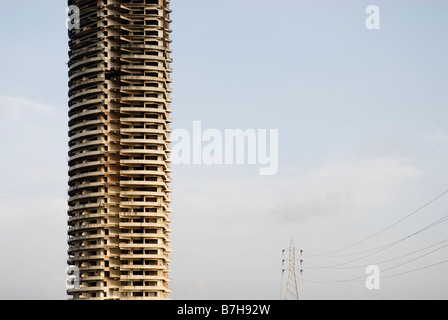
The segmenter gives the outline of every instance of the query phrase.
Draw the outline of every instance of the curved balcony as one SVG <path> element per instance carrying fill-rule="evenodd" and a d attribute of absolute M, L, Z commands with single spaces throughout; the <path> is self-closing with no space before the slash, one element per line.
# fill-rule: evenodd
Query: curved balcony
<path fill-rule="evenodd" d="M 72 238 L 68 239 L 67 243 L 70 245 L 71 243 L 80 241 L 91 240 L 100 240 L 105 238 L 105 236 L 101 234 L 91 234 L 91 235 L 73 236 Z"/>
<path fill-rule="evenodd" d="M 74 245 L 69 247 L 68 252 L 69 254 L 73 254 L 81 251 L 96 250 L 100 250 L 104 249 L 104 245 L 100 244 L 95 244 L 97 245 Z"/>
<path fill-rule="evenodd" d="M 161 292 L 169 293 L 173 291 L 163 286 L 156 286 L 152 287 L 148 286 L 123 286 L 122 285 L 121 290 L 125 291 L 129 291 L 136 292 L 134 291 L 153 292 L 158 292 L 163 291 Z M 135 299 L 135 297 L 128 297 L 131 299 Z M 148 297 L 144 297 L 147 299 L 148 299 Z"/>
<path fill-rule="evenodd" d="M 163 171 L 151 170 L 121 170 L 120 173 L 123 176 L 128 176 L 130 177 L 138 175 L 153 176 L 160 176 L 165 177 L 166 175 L 167 174 Z"/>
<path fill-rule="evenodd" d="M 105 67 L 103 66 L 99 66 L 101 67 L 90 68 L 82 69 L 77 71 L 69 76 L 69 81 L 74 81 L 74 80 L 83 76 L 85 77 L 90 74 L 91 75 L 98 73 L 104 73 L 105 71 Z"/>
<path fill-rule="evenodd" d="M 83 59 L 70 59 L 71 63 L 69 63 L 69 74 L 71 74 L 71 72 L 76 72 L 77 69 L 83 66 L 87 66 L 96 65 L 104 62 L 105 58 L 103 54 L 100 54 L 99 56 L 91 58 Z"/>
<path fill-rule="evenodd" d="M 75 154 L 74 155 L 69 157 L 68 161 L 69 165 L 74 161 L 77 160 L 85 159 L 86 157 L 87 162 L 89 159 L 87 158 L 102 156 L 104 155 L 104 151 L 100 150 L 96 151 L 91 151 L 83 152 Z"/>
<path fill-rule="evenodd" d="M 94 198 L 103 198 L 107 196 L 109 194 L 105 192 L 91 192 L 93 193 L 88 193 L 74 196 L 70 196 L 68 202 L 73 202 L 78 200 L 82 200 Z"/>
<path fill-rule="evenodd" d="M 167 270 L 167 266 L 161 265 L 124 265 L 124 264 L 120 266 L 120 269 L 125 270 L 153 270 L 162 271 Z"/>
<path fill-rule="evenodd" d="M 121 207 L 119 208 L 137 208 L 144 207 L 153 208 L 157 208 L 161 206 L 162 204 L 162 202 L 160 201 L 156 201 L 152 202 L 148 201 L 121 201 L 119 206 Z"/>
<path fill-rule="evenodd" d="M 167 234 L 159 233 L 122 233 L 124 232 L 120 233 L 120 239 L 131 239 L 135 238 L 139 239 L 143 238 L 154 239 L 161 239 L 167 242 L 171 242 L 171 240 Z"/>
<path fill-rule="evenodd" d="M 69 257 L 68 262 L 69 263 L 84 261 L 99 260 L 104 260 L 104 255 L 87 255 L 83 256 Z"/>
<path fill-rule="evenodd" d="M 100 218 L 100 219 L 105 217 L 105 214 L 103 213 L 86 213 L 81 215 L 71 216 L 68 220 L 68 224 L 73 223 L 90 219 L 96 219 Z"/>
<path fill-rule="evenodd" d="M 91 97 L 99 99 L 97 98 L 100 94 L 102 96 L 105 92 L 104 88 L 100 87 L 102 88 L 96 88 L 85 90 L 84 89 L 76 91 L 76 93 L 69 95 L 70 102 L 71 101 L 79 99 L 88 99 L 93 100 Z"/>
<path fill-rule="evenodd" d="M 125 156 L 130 156 L 135 155 L 139 156 L 143 155 L 150 156 L 162 156 L 166 157 L 166 154 L 164 150 L 143 149 L 136 149 L 137 146 L 141 146 L 137 143 L 132 143 L 134 144 L 122 144 L 123 146 L 130 147 L 132 148 L 129 148 L 120 150 L 120 155 Z M 165 157 L 163 160 L 166 161 Z"/>
<path fill-rule="evenodd" d="M 129 244 L 125 243 L 120 243 L 119 246 L 120 249 L 125 250 L 138 248 L 145 249 L 157 249 L 162 250 L 168 252 L 172 250 L 165 245 L 163 244 L 137 244 L 133 243 Z"/>
<path fill-rule="evenodd" d="M 127 104 L 134 102 L 145 102 L 149 103 L 160 104 L 166 107 L 167 103 L 166 99 L 157 98 L 147 97 L 143 97 L 130 96 L 126 97 L 122 97 L 118 100 L 122 103 L 129 103 Z"/>
<path fill-rule="evenodd" d="M 120 194 L 120 196 L 126 198 L 143 196 L 144 197 L 163 198 L 165 202 L 171 201 L 168 194 L 164 192 L 160 192 L 142 191 L 121 191 Z"/>
<path fill-rule="evenodd" d="M 154 61 L 162 61 L 166 59 L 164 56 L 157 55 L 137 54 L 123 54 L 118 58 L 122 61 L 128 61 L 137 60 Z"/>
<path fill-rule="evenodd" d="M 69 149 L 69 154 L 71 154 L 79 149 L 87 149 L 96 146 L 105 146 L 107 142 L 108 141 L 101 139 L 97 139 L 99 140 L 95 140 L 86 142 L 83 141 L 79 143 L 76 143 L 70 146 Z"/>
<path fill-rule="evenodd" d="M 70 97 L 73 93 L 73 91 L 81 90 L 85 87 L 90 86 L 94 84 L 103 84 L 105 80 L 105 77 L 103 76 L 97 76 L 99 77 L 88 78 L 90 79 L 74 81 L 73 83 L 70 83 L 69 90 L 69 95 Z"/>
<path fill-rule="evenodd" d="M 73 186 L 70 187 L 68 191 L 70 193 L 74 192 L 74 191 L 86 189 L 93 188 L 97 188 L 106 186 L 109 183 L 105 182 L 91 182 L 87 183 L 84 183 Z"/>
<path fill-rule="evenodd" d="M 98 167 L 103 166 L 107 164 L 107 162 L 102 160 L 98 160 L 100 161 L 94 161 L 82 163 L 70 166 L 69 170 L 69 174 L 70 176 L 72 172 L 81 169 L 86 169 L 90 167 Z"/>
<path fill-rule="evenodd" d="M 69 52 L 69 57 L 70 61 L 75 60 L 79 58 L 79 56 L 82 56 L 96 52 L 101 52 L 104 50 L 104 46 L 101 44 L 99 44 L 95 46 L 87 49 L 82 49 L 74 50 Z"/>
<path fill-rule="evenodd" d="M 87 127 L 102 125 L 106 124 L 105 123 L 105 120 L 101 119 L 94 119 L 96 120 L 91 120 L 78 122 L 70 126 L 69 130 L 69 134 L 73 131 L 79 129 Z"/>
<path fill-rule="evenodd" d="M 130 85 L 126 86 L 121 86 L 119 90 L 121 94 L 122 93 L 131 94 L 135 94 L 135 92 L 144 92 L 159 93 L 163 94 L 166 98 L 162 98 L 165 102 L 168 98 L 168 96 L 166 88 L 162 87 L 155 87 L 143 86 Z"/>
<path fill-rule="evenodd" d="M 72 117 L 75 110 L 82 107 L 101 105 L 101 110 L 106 111 L 103 107 L 104 103 L 105 103 L 105 99 L 101 98 L 97 98 L 93 99 L 86 99 L 82 101 L 74 103 L 69 108 L 70 121 L 71 119 L 72 121 Z M 77 111 L 78 114 L 83 112 L 94 111 L 92 110 L 80 110 L 82 111 Z M 100 109 L 98 107 L 94 109 Z"/>
<path fill-rule="evenodd" d="M 87 209 L 98 208 L 104 207 L 107 205 L 104 203 L 99 203 L 98 202 L 94 203 L 82 204 L 71 206 L 69 207 L 68 212 L 70 214 L 74 213 L 72 212 L 83 211 Z"/>
<path fill-rule="evenodd" d="M 120 278 L 121 281 L 137 280 L 150 281 L 163 281 L 170 282 L 173 281 L 169 278 L 165 276 L 161 275 L 156 276 L 138 275 L 121 275 Z"/>
<path fill-rule="evenodd" d="M 86 178 L 97 177 L 104 177 L 105 174 L 107 174 L 103 171 L 94 171 L 96 172 L 91 172 L 79 174 L 74 175 L 70 177 L 68 181 L 69 183 L 69 184 L 74 182 L 78 180 L 85 180 Z"/>
<path fill-rule="evenodd" d="M 171 130 L 164 119 L 152 118 L 137 117 L 133 118 L 126 117 L 122 117 L 119 121 L 123 124 L 131 125 L 137 123 L 155 124 L 159 124 L 164 125 L 164 129 L 167 133 L 170 129 Z M 159 109 L 162 110 L 164 109 Z"/>
<path fill-rule="evenodd" d="M 166 223 L 168 223 L 172 222 L 172 218 L 171 220 L 166 212 L 120 212 L 119 215 L 120 218 L 124 219 L 139 218 L 143 218 L 147 217 L 152 218 L 163 218 Z"/>
<path fill-rule="evenodd" d="M 117 225 L 121 228 L 152 228 L 159 229 L 157 228 L 164 229 L 169 229 L 168 225 L 165 223 L 158 222 L 160 223 L 152 222 L 121 222 Z M 135 246 L 138 246 L 136 243 Z"/>
<path fill-rule="evenodd" d="M 101 106 L 98 106 L 95 108 L 87 110 L 79 111 L 77 113 L 70 115 L 69 119 L 69 123 L 71 124 L 76 121 L 81 121 L 83 117 L 84 118 L 89 117 L 96 114 L 104 114 L 106 111 L 102 104 Z"/>
<path fill-rule="evenodd" d="M 124 80 L 128 80 L 147 81 L 153 81 L 157 83 L 162 83 L 162 84 L 166 83 L 166 79 L 165 78 L 149 76 L 141 75 L 124 75 L 119 78 L 124 82 L 128 82 Z"/>
<path fill-rule="evenodd" d="M 76 49 L 77 49 L 84 44 L 90 42 L 96 42 L 100 41 L 104 39 L 104 34 L 97 25 L 95 27 L 84 30 L 79 31 L 70 36 L 71 39 L 69 44 L 71 48 Z M 99 17 L 95 17 L 95 21 L 99 19 Z"/>
<path fill-rule="evenodd" d="M 68 231 L 71 232 L 83 231 L 95 229 L 104 229 L 105 227 L 104 225 L 98 224 L 86 224 L 84 225 L 71 227 L 70 226 Z"/>
<path fill-rule="evenodd" d="M 130 107 L 126 106 L 127 107 L 122 107 L 120 108 L 120 112 L 130 114 L 132 115 L 134 112 L 143 113 L 151 113 L 162 114 L 166 114 L 166 110 L 162 108 L 157 108 L 142 106 L 143 107 L 133 106 Z"/>
<path fill-rule="evenodd" d="M 139 260 L 143 259 L 154 260 L 167 261 L 170 259 L 164 255 L 158 254 L 120 254 L 120 259 L 125 260 Z"/>
<path fill-rule="evenodd" d="M 120 186 L 125 187 L 139 187 L 143 186 L 150 187 L 161 187 L 165 189 L 165 190 L 168 189 L 168 188 L 165 182 L 159 181 L 135 181 L 121 180 L 120 182 Z"/>
<path fill-rule="evenodd" d="M 123 134 L 142 133 L 151 134 L 162 135 L 166 135 L 166 131 L 161 129 L 142 128 L 122 128 L 121 130 L 120 128 L 120 133 Z"/>
<path fill-rule="evenodd" d="M 95 136 L 104 136 L 106 135 L 106 131 L 102 129 L 97 129 L 99 130 L 87 130 L 80 133 L 75 134 L 71 136 L 70 135 L 70 140 L 73 141 L 77 140 L 77 139 L 90 137 Z"/>
<path fill-rule="evenodd" d="M 136 50 L 136 49 L 140 52 L 145 50 L 157 50 L 164 51 L 167 49 L 163 46 L 159 46 L 147 44 L 121 44 L 119 45 L 113 47 L 113 48 L 122 50 L 125 52 L 127 52 L 127 50 Z"/>
<path fill-rule="evenodd" d="M 131 159 L 127 159 L 125 160 L 120 160 L 120 164 L 123 165 L 147 165 L 158 166 L 162 166 L 166 167 L 167 165 L 165 161 L 155 160 L 142 160 L 138 159 L 138 160 Z M 132 140 L 135 144 L 135 139 Z M 150 141 L 154 141 L 154 140 L 150 140 Z M 156 141 L 160 141 L 158 140 L 156 140 Z M 164 142 L 162 141 L 161 141 L 162 143 Z"/>

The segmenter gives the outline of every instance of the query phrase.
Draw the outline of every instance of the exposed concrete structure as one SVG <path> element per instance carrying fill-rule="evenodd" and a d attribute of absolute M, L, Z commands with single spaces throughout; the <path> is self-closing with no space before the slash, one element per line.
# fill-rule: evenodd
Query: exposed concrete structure
<path fill-rule="evenodd" d="M 170 51 L 170 0 L 69 0 L 67 4 L 77 6 L 80 10 L 80 29 L 69 30 L 69 155 L 68 264 L 79 269 L 80 286 L 66 291 L 75 299 L 168 299 L 170 291 L 169 263 L 170 204 L 170 118 Z"/>

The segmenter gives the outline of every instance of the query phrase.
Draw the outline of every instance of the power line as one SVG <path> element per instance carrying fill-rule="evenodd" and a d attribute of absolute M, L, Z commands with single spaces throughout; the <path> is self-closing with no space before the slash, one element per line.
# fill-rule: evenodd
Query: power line
<path fill-rule="evenodd" d="M 415 272 L 430 268 L 435 266 L 443 264 L 448 262 L 448 259 L 430 265 L 415 269 L 404 272 L 399 273 L 381 277 L 382 279 L 386 278 L 390 278 L 399 276 Z M 318 281 L 306 279 L 301 278 L 300 280 L 302 281 L 316 283 L 335 283 L 339 281 Z M 363 281 L 361 280 L 356 280 L 359 281 Z"/>
<path fill-rule="evenodd" d="M 368 237 L 361 240 L 343 248 L 324 254 L 310 254 L 306 256 L 315 257 L 320 257 L 334 255 L 332 254 L 337 253 L 353 247 L 359 244 L 371 239 L 376 236 L 388 230 L 417 213 L 434 202 L 448 193 L 448 189 L 447 189 L 431 200 L 420 207 L 401 219 L 385 228 Z M 337 256 L 333 256 L 331 257 L 335 257 Z"/>
<path fill-rule="evenodd" d="M 448 262 L 448 260 L 445 260 L 440 262 L 427 266 L 412 270 L 405 272 L 400 273 L 387 276 L 381 278 L 389 278 L 406 274 L 418 271 L 425 269 L 442 264 Z"/>
<path fill-rule="evenodd" d="M 337 264 L 329 266 L 321 267 L 322 268 L 332 268 L 337 267 L 361 260 L 368 257 L 383 251 L 400 243 L 414 236 L 430 229 L 448 220 L 448 215 L 445 215 L 445 216 L 432 223 L 421 229 L 407 236 L 393 242 L 364 252 L 358 253 L 359 254 L 376 250 L 378 251 L 376 251 L 367 255 L 351 260 L 347 262 Z"/>
<path fill-rule="evenodd" d="M 388 226 L 369 236 L 343 248 L 323 254 L 309 254 L 305 253 L 305 257 L 330 257 L 332 258 L 353 256 L 374 251 L 374 252 L 362 257 L 348 262 L 327 267 L 313 266 L 315 267 L 310 269 L 321 269 L 325 268 L 334 269 L 352 269 L 358 267 L 352 267 L 336 268 L 339 266 L 348 264 L 376 254 L 431 228 L 448 220 L 448 215 L 447 215 L 419 230 L 407 236 L 395 241 L 382 246 L 360 252 L 342 255 L 333 255 L 335 254 L 348 249 L 365 242 L 383 233 L 401 223 L 422 210 L 448 193 L 448 189 L 447 189 L 426 203 L 402 218 Z M 375 265 L 389 262 L 413 255 L 446 242 L 448 241 L 448 239 L 444 240 L 421 249 L 393 258 L 381 261 Z M 448 247 L 448 244 L 404 262 L 386 269 L 381 272 L 386 272 L 405 265 L 438 251 Z M 382 278 L 390 278 L 408 274 L 443 264 L 448 262 L 448 259 L 430 265 L 390 275 L 382 276 Z M 306 272 L 307 274 L 327 281 L 315 281 L 301 278 L 299 279 L 306 282 L 325 283 L 345 282 L 354 281 L 364 281 L 358 279 L 365 278 L 365 276 L 352 279 L 340 280 L 332 280 L 314 276 Z M 384 188 L 365 201 L 366 202 L 370 200 L 385 189 L 386 189 L 396 182 L 401 176 L 399 176 L 391 182 Z M 448 138 L 446 138 L 422 158 L 424 159 L 436 150 L 448 140 Z M 303 270 L 302 268 L 299 273 L 302 274 Z M 301 265 L 303 261 L 301 258 L 300 263 Z"/>
<path fill-rule="evenodd" d="M 428 152 L 421 157 L 416 161 L 413 162 L 417 164 L 428 157 L 448 141 L 448 137 L 447 135 L 444 139 Z M 388 188 L 399 180 L 403 175 L 403 172 L 385 186 L 370 197 L 363 201 L 361 203 L 365 203 L 369 201 Z M 373 235 L 367 239 L 362 240 L 350 246 L 331 252 L 324 254 L 312 254 L 309 256 L 323 256 L 338 252 L 347 249 L 360 243 L 366 241 L 372 237 L 377 236 L 375 235 L 377 234 Z M 380 231 L 378 234 L 382 232 L 384 231 Z"/>
<path fill-rule="evenodd" d="M 383 273 L 389 271 L 417 260 L 422 258 L 430 254 L 438 251 L 444 248 L 448 247 L 448 244 L 436 249 L 417 257 L 402 263 L 386 269 L 381 272 Z M 364 281 L 359 279 L 365 279 L 365 276 L 355 277 L 357 278 L 346 279 L 340 280 L 328 279 L 320 277 L 314 275 L 304 271 L 303 273 L 310 275 L 310 276 L 326 280 L 330 283 L 335 282 L 333 283 L 340 282 L 349 282 Z M 402 273 L 396 275 L 398 275 L 408 273 L 410 273 L 410 271 Z M 418 268 L 420 269 L 415 269 L 417 270 L 415 271 L 420 270 L 425 268 Z M 392 277 L 390 276 L 385 276 L 388 277 Z M 441 263 L 436 263 L 439 264 Z M 381 277 L 384 278 L 386 277 Z"/>
<path fill-rule="evenodd" d="M 431 248 L 440 244 L 448 241 L 448 239 L 444 240 L 426 247 L 397 257 L 381 261 L 381 262 L 372 263 L 372 264 L 377 265 L 383 264 L 392 261 L 400 259 L 414 254 L 425 250 Z M 365 265 L 360 266 L 348 267 L 324 267 L 315 265 L 310 263 L 306 261 L 304 261 L 304 263 L 309 265 L 312 267 L 305 267 L 305 269 L 327 269 L 340 270 L 353 269 L 357 269 L 365 267 Z"/>

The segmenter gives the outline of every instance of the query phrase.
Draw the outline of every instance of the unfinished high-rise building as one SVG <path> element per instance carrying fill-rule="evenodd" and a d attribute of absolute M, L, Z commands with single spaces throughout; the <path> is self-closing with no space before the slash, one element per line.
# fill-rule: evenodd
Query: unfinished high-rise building
<path fill-rule="evenodd" d="M 80 18 L 69 30 L 69 121 L 68 264 L 76 273 L 77 283 L 66 291 L 71 299 L 168 299 L 170 292 L 169 248 L 170 238 L 170 135 L 170 102 L 170 61 L 170 0 L 69 0 L 68 5 L 73 19 Z"/>

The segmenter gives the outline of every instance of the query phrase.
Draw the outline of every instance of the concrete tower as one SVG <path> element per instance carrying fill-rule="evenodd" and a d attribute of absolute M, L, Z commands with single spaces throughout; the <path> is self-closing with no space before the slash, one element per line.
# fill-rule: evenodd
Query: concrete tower
<path fill-rule="evenodd" d="M 68 0 L 69 9 L 78 13 L 80 23 L 69 31 L 69 137 L 68 264 L 76 273 L 78 284 L 66 291 L 74 299 L 168 299 L 170 291 L 169 249 L 170 237 L 170 152 L 170 81 L 170 0 Z"/>

